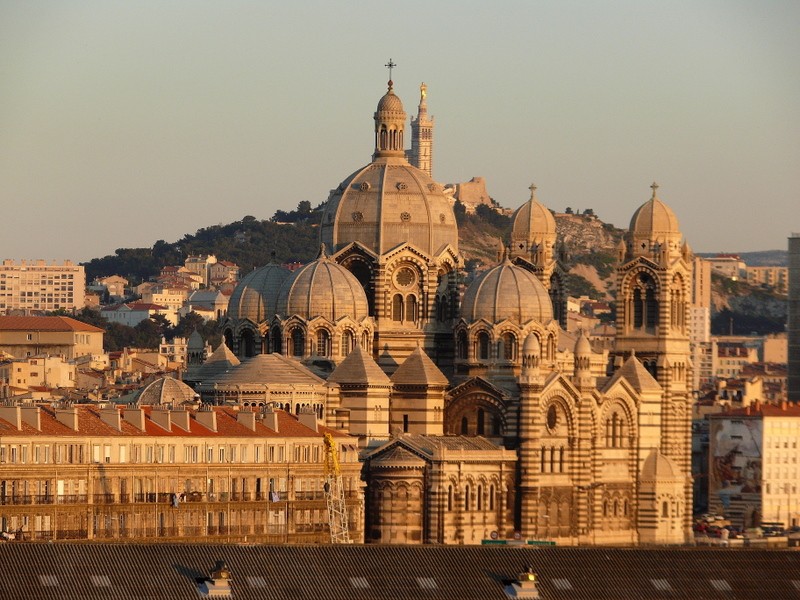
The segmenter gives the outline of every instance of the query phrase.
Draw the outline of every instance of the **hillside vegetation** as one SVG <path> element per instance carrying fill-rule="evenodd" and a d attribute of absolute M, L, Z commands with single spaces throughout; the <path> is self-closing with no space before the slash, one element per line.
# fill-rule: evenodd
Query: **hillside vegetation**
<path fill-rule="evenodd" d="M 311 261 L 318 252 L 318 230 L 323 204 L 313 209 L 305 200 L 293 212 L 277 211 L 271 220 L 259 220 L 252 216 L 227 224 L 203 228 L 174 242 L 156 241 L 152 248 L 120 248 L 112 255 L 85 262 L 87 280 L 115 274 L 123 275 L 135 284 L 157 275 L 163 266 L 182 264 L 188 255 L 211 254 L 240 265 L 242 275 L 273 260 L 280 263 Z M 595 299 L 612 301 L 614 295 L 618 245 L 625 231 L 602 221 L 590 209 L 581 214 L 555 214 L 564 263 L 568 271 L 567 284 L 569 293 L 574 296 L 587 295 Z M 736 334 L 769 333 L 784 330 L 786 319 L 786 299 L 764 290 L 715 276 L 712 282 L 712 332 L 726 334 L 732 329 Z M 459 243 L 467 271 L 474 273 L 497 262 L 510 238 L 511 218 L 485 206 L 479 206 L 475 214 L 469 216 L 458 202 L 455 209 L 460 235 Z M 762 255 L 762 260 L 781 261 L 781 250 L 764 253 L 749 253 L 745 256 Z"/>

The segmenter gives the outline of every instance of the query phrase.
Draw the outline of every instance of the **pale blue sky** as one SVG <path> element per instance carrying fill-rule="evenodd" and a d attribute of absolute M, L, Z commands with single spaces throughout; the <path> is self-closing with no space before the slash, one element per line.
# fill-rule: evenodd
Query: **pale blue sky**
<path fill-rule="evenodd" d="M 0 0 L 0 196 L 3 212 L 0 258 L 90 259 L 123 247 L 149 246 L 159 238 L 170 242 L 195 229 L 252 215 L 264 219 L 305 199 L 318 205 L 341 180 L 371 159 L 373 109 L 385 89 L 387 59 L 395 59 L 394 84 L 409 113 L 415 112 L 420 81 L 428 83 L 429 112 L 436 116 L 434 177 L 445 183 L 485 176 L 490 194 L 504 206 L 515 208 L 528 199 L 530 182 L 536 182 L 540 201 L 555 209 L 591 207 L 604 220 L 624 227 L 658 180 L 660 197 L 674 208 L 688 241 L 696 251 L 747 251 L 786 247 L 786 237 L 800 225 L 800 1 L 531 1 L 279 2 L 226 0 L 78 1 Z"/>

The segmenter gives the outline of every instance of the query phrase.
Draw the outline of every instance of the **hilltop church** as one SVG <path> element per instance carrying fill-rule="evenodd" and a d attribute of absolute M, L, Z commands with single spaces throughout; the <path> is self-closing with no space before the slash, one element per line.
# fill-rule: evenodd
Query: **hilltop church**
<path fill-rule="evenodd" d="M 501 260 L 465 285 L 451 191 L 432 178 L 434 121 L 427 113 L 426 87 L 422 85 L 417 115 L 411 119 L 411 151 L 405 149 L 407 116 L 391 80 L 374 113 L 374 154 L 370 163 L 354 171 L 331 191 L 321 217 L 319 258 L 293 272 L 271 263 L 246 275 L 234 291 L 223 327 L 225 342 L 204 365 L 194 364 L 189 374 L 206 400 L 221 404 L 272 405 L 294 413 L 314 411 L 320 421 L 358 437 L 363 448 L 366 542 L 472 544 L 488 538 L 546 539 L 580 544 L 685 543 L 691 533 L 690 419 L 688 313 L 693 261 L 672 210 L 658 197 L 655 183 L 650 198 L 635 210 L 624 242 L 618 247 L 616 343 L 612 351 L 595 351 L 585 335 L 565 332 L 565 290 L 555 218 L 531 190 L 530 199 L 515 211 L 507 250 Z"/>

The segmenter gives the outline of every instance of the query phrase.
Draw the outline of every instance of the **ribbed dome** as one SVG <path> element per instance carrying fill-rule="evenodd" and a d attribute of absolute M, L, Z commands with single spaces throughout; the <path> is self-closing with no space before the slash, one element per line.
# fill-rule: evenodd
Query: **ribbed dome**
<path fill-rule="evenodd" d="M 236 287 L 231 295 L 228 307 L 228 316 L 232 319 L 249 319 L 256 323 L 269 319 L 276 314 L 276 302 L 282 283 L 292 274 L 286 269 L 276 264 L 270 264 L 253 271 L 245 276 Z"/>
<path fill-rule="evenodd" d="M 642 470 L 642 479 L 652 481 L 681 479 L 680 470 L 675 461 L 661 453 L 659 449 L 653 449 L 644 462 Z"/>
<path fill-rule="evenodd" d="M 285 317 L 297 315 L 304 319 L 323 317 L 334 323 L 345 316 L 358 321 L 368 316 L 368 305 L 366 295 L 359 281 L 344 267 L 329 259 L 323 251 L 319 258 L 294 272 L 282 285 L 277 302 L 277 313 Z"/>
<path fill-rule="evenodd" d="M 186 402 L 193 402 L 198 394 L 190 387 L 182 382 L 170 377 L 164 377 L 158 379 L 141 389 L 135 399 L 142 405 L 157 405 L 172 404 L 178 406 Z"/>
<path fill-rule="evenodd" d="M 453 210 L 440 185 L 435 182 L 424 172 L 412 166 L 403 158 L 381 158 L 357 171 L 345 180 L 332 194 L 326 206 L 321 227 L 321 240 L 335 251 L 356 240 L 377 254 L 383 254 L 406 241 L 431 256 L 436 255 L 447 244 L 458 250 L 458 230 Z"/>
<path fill-rule="evenodd" d="M 462 304 L 462 316 L 469 321 L 484 319 L 492 323 L 496 323 L 508 319 L 521 325 L 532 320 L 545 324 L 553 319 L 552 302 L 546 289 L 534 274 L 523 268 L 514 265 L 508 259 L 488 270 L 472 282 L 465 293 Z"/>
<path fill-rule="evenodd" d="M 652 239 L 675 233 L 680 238 L 680 231 L 678 221 L 672 209 L 657 197 L 658 184 L 654 182 L 650 187 L 653 191 L 652 198 L 639 207 L 634 213 L 630 223 L 629 232 L 637 237 L 648 237 Z"/>
<path fill-rule="evenodd" d="M 512 216 L 512 239 L 526 239 L 532 241 L 550 238 L 554 240 L 557 231 L 555 218 L 548 208 L 539 202 L 535 196 L 535 186 L 531 185 L 531 198 L 516 210 Z"/>
<path fill-rule="evenodd" d="M 630 224 L 630 231 L 636 235 L 644 235 L 651 236 L 654 234 L 667 234 L 676 233 L 680 235 L 680 231 L 677 218 L 671 208 L 657 197 L 653 197 L 637 209 L 632 218 Z"/>
<path fill-rule="evenodd" d="M 404 112 L 404 108 L 400 99 L 391 88 L 379 101 L 376 111 L 379 112 Z"/>

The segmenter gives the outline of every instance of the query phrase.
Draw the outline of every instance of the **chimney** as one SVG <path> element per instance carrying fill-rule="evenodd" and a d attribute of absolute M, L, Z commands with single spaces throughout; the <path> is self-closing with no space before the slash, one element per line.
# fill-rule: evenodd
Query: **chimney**
<path fill-rule="evenodd" d="M 237 413 L 237 422 L 243 425 L 252 431 L 255 431 L 256 419 L 256 414 L 249 410 L 242 410 Z"/>
<path fill-rule="evenodd" d="M 0 406 L 0 418 L 1 418 L 9 422 L 18 430 L 22 428 L 22 424 L 21 407 L 14 405 L 16 406 Z"/>
<path fill-rule="evenodd" d="M 318 432 L 316 413 L 312 411 L 301 411 L 298 415 L 298 421 L 303 425 L 311 429 L 315 432 Z"/>
<path fill-rule="evenodd" d="M 160 407 L 153 407 L 150 414 L 151 420 L 161 427 L 163 429 L 167 431 L 171 431 L 171 412 L 168 408 Z"/>
<path fill-rule="evenodd" d="M 119 410 L 114 404 L 100 409 L 98 414 L 102 422 L 118 431 L 121 431 L 121 419 Z"/>
<path fill-rule="evenodd" d="M 61 409 L 55 409 L 55 415 L 57 420 L 72 430 L 77 432 L 79 428 L 78 425 L 78 408 L 73 406 L 72 407 Z"/>
<path fill-rule="evenodd" d="M 216 412 L 209 406 L 202 407 L 195 413 L 195 417 L 198 422 L 206 428 L 216 432 L 217 430 Z"/>
<path fill-rule="evenodd" d="M 273 409 L 267 408 L 262 412 L 263 418 L 263 424 L 270 429 L 276 432 L 279 432 L 278 417 L 277 411 Z"/>
<path fill-rule="evenodd" d="M 190 414 L 187 410 L 183 409 L 175 410 L 170 415 L 172 423 L 183 430 L 188 432 L 190 429 Z"/>
<path fill-rule="evenodd" d="M 26 423 L 38 431 L 41 431 L 41 417 L 40 408 L 37 406 L 21 406 L 21 417 L 23 422 Z"/>
<path fill-rule="evenodd" d="M 130 407 L 125 409 L 123 417 L 125 421 L 130 423 L 140 431 L 145 431 L 145 423 L 146 417 L 144 409 L 137 407 Z"/>

